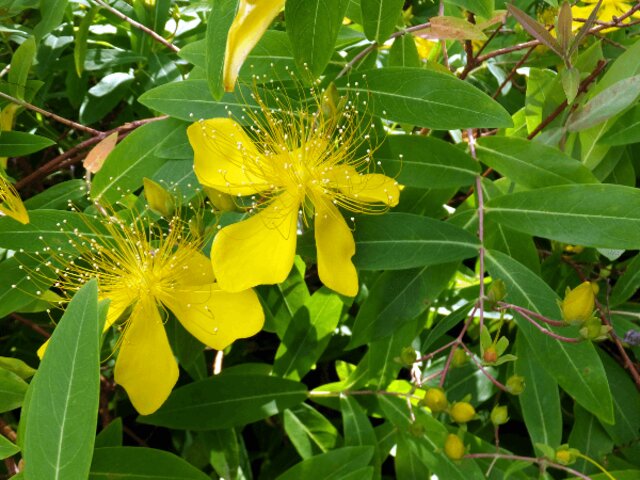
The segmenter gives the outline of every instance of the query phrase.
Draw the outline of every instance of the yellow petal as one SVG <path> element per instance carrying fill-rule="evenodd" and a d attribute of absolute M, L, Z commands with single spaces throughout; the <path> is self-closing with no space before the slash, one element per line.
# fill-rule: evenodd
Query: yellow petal
<path fill-rule="evenodd" d="M 259 175 L 259 169 L 262 157 L 252 141 L 239 124 L 229 118 L 217 118 L 195 122 L 187 130 L 189 140 L 194 151 L 194 171 L 201 184 L 232 195 L 251 195 L 269 187 Z"/>
<path fill-rule="evenodd" d="M 272 200 L 268 206 L 258 213 L 247 219 L 223 228 L 214 239 L 211 251 L 211 258 L 218 285 L 225 291 L 238 292 L 262 284 L 274 284 L 284 281 L 292 268 L 295 254 L 299 200 L 285 192 Z"/>
<path fill-rule="evenodd" d="M 157 307 L 152 299 L 142 297 L 134 308 L 122 340 L 115 368 L 115 381 L 124 387 L 133 405 L 140 414 L 145 415 L 151 414 L 161 406 L 169 395 L 178 378 L 178 368 L 169 344 L 162 321 Z"/>
<path fill-rule="evenodd" d="M 207 285 L 214 283 L 215 279 L 210 259 L 198 251 L 194 250 L 183 252 L 183 256 L 180 259 L 180 264 L 172 267 L 178 271 L 169 272 L 175 280 L 180 286 Z"/>
<path fill-rule="evenodd" d="M 12 184 L 8 182 L 5 178 L 0 175 L 0 211 L 1 213 L 14 219 L 23 224 L 29 224 L 29 215 L 18 193 L 15 189 Z"/>
<path fill-rule="evenodd" d="M 376 203 L 382 203 L 392 207 L 398 205 L 401 187 L 396 180 L 385 175 L 376 173 L 372 174 L 365 174 L 359 173 L 354 167 L 344 164 L 340 164 L 332 167 L 331 171 L 326 172 L 326 176 L 330 181 L 327 185 L 328 187 L 335 188 L 345 195 L 359 202 Z"/>
<path fill-rule="evenodd" d="M 233 91 L 238 74 L 245 59 L 264 33 L 275 17 L 284 6 L 286 0 L 240 0 L 238 10 L 228 33 L 223 76 L 225 90 L 229 92 Z"/>
<path fill-rule="evenodd" d="M 190 333 L 204 344 L 218 350 L 224 349 L 238 338 L 245 338 L 254 335 L 260 331 L 264 322 L 264 316 L 262 308 L 257 296 L 253 290 L 246 290 L 236 293 L 225 292 L 215 285 L 202 285 L 194 288 L 180 290 L 174 295 L 166 296 L 161 299 Z"/>
<path fill-rule="evenodd" d="M 338 209 L 328 201 L 321 199 L 313 203 L 316 211 L 315 222 L 315 237 L 317 249 L 317 255 L 318 271 L 320 279 L 326 286 L 339 293 L 348 296 L 356 296 L 359 287 L 357 272 L 351 260 L 355 252 L 355 244 L 352 233 Z"/>

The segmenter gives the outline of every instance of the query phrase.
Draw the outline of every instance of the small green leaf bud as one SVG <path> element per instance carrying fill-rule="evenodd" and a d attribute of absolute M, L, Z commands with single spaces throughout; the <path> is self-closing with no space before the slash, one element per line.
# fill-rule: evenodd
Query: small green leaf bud
<path fill-rule="evenodd" d="M 555 461 L 563 465 L 569 465 L 574 464 L 580 454 L 579 450 L 574 448 L 570 448 L 567 444 L 563 444 L 557 449 L 555 453 Z"/>
<path fill-rule="evenodd" d="M 420 403 L 425 406 L 429 408 L 433 413 L 438 413 L 442 412 L 446 410 L 448 406 L 448 401 L 445 392 L 440 388 L 435 387 L 427 389 L 423 398 Z"/>
<path fill-rule="evenodd" d="M 517 375 L 513 375 L 507 379 L 506 386 L 508 392 L 513 395 L 520 395 L 524 391 L 525 387 L 525 381 L 524 377 Z"/>
<path fill-rule="evenodd" d="M 465 447 L 463 442 L 460 437 L 454 434 L 448 434 L 448 435 L 445 441 L 444 448 L 445 455 L 452 460 L 460 460 L 464 455 L 465 451 Z"/>
<path fill-rule="evenodd" d="M 400 360 L 403 365 L 409 366 L 416 362 L 418 356 L 416 351 L 411 347 L 406 347 L 402 349 L 400 356 Z"/>
<path fill-rule="evenodd" d="M 611 331 L 611 327 L 602 325 L 601 320 L 595 317 L 591 317 L 585 322 L 579 332 L 583 338 L 593 341 L 598 341 L 603 340 L 607 338 L 610 331 Z"/>
<path fill-rule="evenodd" d="M 496 426 L 504 424 L 509 420 L 508 414 L 508 410 L 507 406 L 496 405 L 492 410 L 490 416 L 491 422 Z"/>
<path fill-rule="evenodd" d="M 449 413 L 453 421 L 457 423 L 466 423 L 470 421 L 475 417 L 476 413 L 475 409 L 470 403 L 466 402 L 457 402 L 452 405 Z"/>
<path fill-rule="evenodd" d="M 492 282 L 487 295 L 487 300 L 490 305 L 494 306 L 496 303 L 501 301 L 505 298 L 507 291 L 505 283 L 501 279 L 497 279 Z"/>

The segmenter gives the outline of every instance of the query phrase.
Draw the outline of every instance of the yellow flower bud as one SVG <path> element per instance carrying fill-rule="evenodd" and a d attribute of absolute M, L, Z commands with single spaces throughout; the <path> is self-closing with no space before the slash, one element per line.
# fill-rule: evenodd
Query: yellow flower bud
<path fill-rule="evenodd" d="M 513 375 L 507 379 L 506 386 L 508 392 L 513 395 L 519 395 L 524 391 L 525 385 L 524 377 L 517 375 Z"/>
<path fill-rule="evenodd" d="M 475 416 L 476 412 L 473 406 L 467 402 L 455 402 L 451 408 L 449 413 L 453 421 L 457 423 L 466 423 L 472 420 Z"/>
<path fill-rule="evenodd" d="M 411 347 L 406 347 L 401 350 L 400 356 L 400 360 L 404 366 L 405 365 L 409 366 L 416 362 L 418 357 L 416 351 Z"/>
<path fill-rule="evenodd" d="M 509 419 L 507 406 L 502 406 L 496 405 L 492 410 L 490 416 L 491 422 L 496 426 L 498 426 L 506 423 Z"/>
<path fill-rule="evenodd" d="M 426 406 L 434 413 L 438 413 L 442 412 L 446 410 L 448 406 L 448 401 L 445 393 L 442 389 L 438 388 L 429 388 L 425 393 L 423 400 L 421 402 L 422 405 Z"/>
<path fill-rule="evenodd" d="M 595 299 L 594 290 L 590 282 L 586 281 L 571 291 L 568 289 L 564 299 L 561 303 L 561 307 L 563 318 L 566 322 L 573 324 L 578 323 L 582 323 L 593 315 Z"/>
<path fill-rule="evenodd" d="M 574 448 L 570 448 L 567 444 L 563 444 L 557 449 L 555 453 L 555 461 L 563 465 L 570 465 L 574 463 L 577 459 L 580 452 Z"/>
<path fill-rule="evenodd" d="M 454 352 L 451 363 L 453 367 L 461 367 L 465 365 L 467 363 L 468 359 L 466 354 L 463 350 L 458 348 Z"/>
<path fill-rule="evenodd" d="M 444 451 L 447 457 L 453 460 L 459 460 L 463 457 L 465 452 L 465 448 L 461 438 L 454 434 L 448 434 L 444 446 Z"/>

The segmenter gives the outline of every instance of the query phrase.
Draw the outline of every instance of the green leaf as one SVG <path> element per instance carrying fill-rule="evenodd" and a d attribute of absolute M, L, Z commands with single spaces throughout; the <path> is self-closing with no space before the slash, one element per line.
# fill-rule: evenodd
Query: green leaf
<path fill-rule="evenodd" d="M 139 422 L 177 429 L 208 430 L 221 429 L 248 424 L 273 415 L 287 408 L 297 405 L 307 398 L 307 388 L 301 383 L 276 377 L 249 374 L 245 375 L 228 375 L 223 374 L 189 384 L 174 390 L 163 406 L 156 412 L 150 415 L 139 417 Z"/>
<path fill-rule="evenodd" d="M 118 417 L 110 422 L 106 427 L 105 426 L 96 437 L 95 444 L 95 448 L 114 447 L 118 447 L 122 446 L 123 438 L 123 427 L 122 418 Z"/>
<path fill-rule="evenodd" d="M 571 244 L 604 248 L 625 249 L 637 249 L 640 244 L 640 191 L 630 187 L 615 185 L 584 184 L 557 186 L 506 195 L 490 200 L 486 206 L 486 214 L 487 218 L 522 232 Z"/>
<path fill-rule="evenodd" d="M 107 448 L 97 448 L 94 453 L 89 476 L 89 480 L 188 480 L 207 480 L 211 478 L 181 458 L 168 452 L 149 448 L 135 447 L 109 447 Z M 87 478 L 85 477 L 72 477 L 76 478 Z"/>
<path fill-rule="evenodd" d="M 573 427 L 568 437 L 569 445 L 573 448 L 577 448 L 583 454 L 600 463 L 612 450 L 614 445 L 612 440 L 607 434 L 598 421 L 596 417 L 577 404 L 574 404 L 573 412 L 574 420 Z M 598 471 L 591 464 L 580 458 L 572 467 L 586 473 L 592 473 Z M 589 479 L 593 478 L 590 474 Z"/>
<path fill-rule="evenodd" d="M 614 420 L 612 397 L 605 371 L 594 347 L 590 342 L 572 343 L 562 342 L 544 334 L 522 317 L 516 314 L 515 319 L 530 348 L 536 356 L 538 365 L 543 367 L 558 383 L 566 391 L 580 404 L 605 422 L 610 423 Z M 499 252 L 487 251 L 487 266 L 493 278 L 503 280 L 507 288 L 507 299 L 510 303 L 523 307 L 552 319 L 557 319 L 561 316 L 557 302 L 557 296 L 543 280 L 518 262 Z M 560 334 L 571 336 L 566 329 L 559 329 Z"/>
<path fill-rule="evenodd" d="M 477 150 L 478 159 L 514 182 L 530 189 L 574 183 L 597 183 L 597 179 L 583 164 L 555 148 L 539 143 L 519 138 L 497 137 L 479 139 Z"/>
<path fill-rule="evenodd" d="M 369 100 L 374 114 L 392 121 L 439 130 L 444 130 L 479 127 L 489 128 L 496 127 L 509 127 L 513 125 L 510 114 L 500 105 L 483 92 L 454 76 L 425 69 L 402 67 L 389 67 L 356 73 L 347 78 L 339 79 L 336 83 L 338 89 L 354 96 L 358 94 L 361 100 Z"/>
<path fill-rule="evenodd" d="M 20 377 L 21 379 L 25 380 L 30 378 L 34 375 L 36 370 L 31 367 L 21 360 L 17 358 L 0 356 L 0 368 L 4 369 L 13 373 Z"/>
<path fill-rule="evenodd" d="M 302 458 L 307 459 L 319 453 L 324 453 L 335 448 L 341 438 L 338 432 L 331 422 L 317 410 L 304 403 L 293 409 L 287 409 L 284 413 L 284 428 L 290 440 Z"/>
<path fill-rule="evenodd" d="M 640 430 L 640 399 L 636 388 L 628 373 L 615 361 L 610 356 L 599 349 L 598 351 L 606 372 L 607 377 L 610 383 L 615 389 L 615 393 L 613 396 L 613 401 L 615 420 L 612 424 L 602 423 L 604 429 L 614 441 L 616 445 L 623 445 L 632 443 L 638 438 L 638 434 Z"/>
<path fill-rule="evenodd" d="M 479 164 L 470 156 L 460 149 L 449 143 L 436 138 L 416 135 L 400 135 L 388 137 L 381 149 L 374 154 L 374 158 L 381 162 L 386 175 L 397 179 L 400 184 L 411 187 L 424 188 L 438 188 L 457 187 L 471 185 L 480 171 Z M 429 156 L 423 153 L 429 151 Z"/>
<path fill-rule="evenodd" d="M 91 189 L 91 197 L 97 200 L 104 199 L 110 202 L 115 202 L 128 193 L 142 187 L 144 177 L 151 177 L 159 167 L 165 163 L 166 159 L 158 157 L 155 153 L 166 140 L 170 133 L 180 126 L 181 122 L 171 119 L 167 119 L 150 123 L 139 128 L 129 135 L 113 149 L 94 178 Z"/>
<path fill-rule="evenodd" d="M 342 415 L 344 435 L 344 446 L 371 446 L 375 448 L 373 462 L 378 470 L 381 462 L 376 435 L 368 416 L 358 402 L 353 397 L 341 395 L 340 400 L 340 408 Z"/>
<path fill-rule="evenodd" d="M 371 287 L 367 300 L 361 305 L 352 328 L 352 336 L 349 346 L 355 347 L 392 334 L 405 323 L 411 320 L 426 310 L 431 302 L 435 299 L 445 287 L 457 269 L 457 263 L 431 267 L 423 267 L 406 270 L 383 272 Z"/>
<path fill-rule="evenodd" d="M 305 78 L 310 75 L 314 80 L 324 71 L 333 53 L 336 41 L 348 4 L 348 0 L 288 0 L 285 5 L 286 27 L 291 43 L 295 60 L 299 70 Z"/>
<path fill-rule="evenodd" d="M 486 19 L 490 19 L 493 15 L 494 4 L 494 0 L 445 0 L 445 2 L 443 3 L 457 5 Z"/>
<path fill-rule="evenodd" d="M 355 232 L 356 248 L 354 262 L 357 267 L 366 270 L 378 270 L 387 269 L 398 270 L 430 265 L 441 264 L 475 256 L 478 252 L 478 241 L 473 235 L 453 225 L 418 215 L 399 213 L 390 213 L 380 217 L 362 217 L 357 219 Z"/>
<path fill-rule="evenodd" d="M 401 0 L 361 0 L 362 24 L 365 34 L 369 40 L 382 44 L 389 38 L 400 18 L 404 2 Z"/>
<path fill-rule="evenodd" d="M 236 92 L 224 94 L 220 101 L 215 101 L 211 96 L 206 80 L 187 80 L 189 81 L 169 83 L 149 90 L 139 97 L 138 101 L 149 108 L 179 119 L 192 122 L 201 119 L 232 116 L 239 122 L 244 110 L 247 106 L 255 106 L 255 102 L 251 101 L 251 88 L 246 86 L 237 86 Z"/>
<path fill-rule="evenodd" d="M 280 376 L 297 380 L 305 376 L 322 354 L 339 322 L 343 304 L 339 296 L 324 286 L 312 295 L 309 301 L 296 312 L 285 333 L 281 343 L 276 353 L 273 369 L 273 373 Z"/>
<path fill-rule="evenodd" d="M 214 99 L 220 100 L 224 94 L 223 75 L 223 71 L 228 32 L 234 18 L 237 8 L 238 0 L 215 0 L 211 2 L 212 7 L 207 22 L 205 57 L 205 66 L 209 90 Z"/>
<path fill-rule="evenodd" d="M 68 1 L 69 0 L 41 0 L 40 5 L 41 21 L 36 26 L 34 30 L 34 34 L 38 42 L 47 34 L 55 29 L 62 21 Z"/>
<path fill-rule="evenodd" d="M 56 143 L 48 138 L 33 134 L 15 131 L 5 131 L 0 133 L 0 156 L 11 157 L 25 156 L 43 149 L 55 144 Z"/>
<path fill-rule="evenodd" d="M 28 387 L 27 383 L 15 373 L 0 367 L 0 413 L 10 411 L 20 407 L 21 406 Z"/>
<path fill-rule="evenodd" d="M 399 67 L 420 67 L 421 62 L 415 42 L 412 35 L 403 35 L 395 39 L 389 52 L 388 62 L 388 66 Z"/>
<path fill-rule="evenodd" d="M 43 359 L 30 385 L 29 402 L 26 418 L 24 445 L 25 475 L 29 478 L 87 478 L 89 471 L 95 437 L 100 385 L 100 360 L 99 349 L 101 328 L 98 310 L 98 284 L 93 278 L 74 295 L 51 338 Z"/>
<path fill-rule="evenodd" d="M 395 478 L 417 479 L 422 478 L 430 478 L 430 472 L 428 468 L 422 460 L 418 458 L 417 453 L 411 446 L 407 439 L 407 435 L 397 435 L 397 440 L 396 453 L 394 463 Z"/>
<path fill-rule="evenodd" d="M 598 141 L 600 143 L 613 146 L 618 145 L 625 145 L 640 142 L 640 105 L 638 105 L 628 111 L 615 121 Z"/>
<path fill-rule="evenodd" d="M 25 87 L 27 83 L 28 75 L 36 53 L 36 40 L 32 35 L 20 45 L 15 51 L 11 59 L 11 67 L 8 74 L 9 89 L 9 93 L 19 99 L 24 99 L 25 91 Z"/>
<path fill-rule="evenodd" d="M 518 397 L 523 417 L 532 444 L 541 443 L 549 446 L 555 449 L 560 446 L 562 438 L 562 416 L 559 392 L 557 382 L 543 368 L 539 368 L 535 354 L 521 333 L 516 337 L 516 347 L 517 359 L 515 363 L 515 373 L 524 377 L 526 386 L 524 390 Z"/>
<path fill-rule="evenodd" d="M 507 8 L 509 12 L 523 27 L 523 28 L 535 38 L 554 52 L 561 57 L 563 57 L 563 52 L 558 42 L 547 30 L 544 25 L 538 22 L 516 7 L 512 4 L 507 4 Z"/>
<path fill-rule="evenodd" d="M 295 465 L 276 478 L 276 480 L 296 480 L 310 478 L 315 478 L 327 480 L 342 480 L 349 475 L 354 470 L 367 466 L 373 455 L 373 447 L 368 446 L 364 447 L 344 447 L 333 450 L 326 453 L 309 458 Z"/>
<path fill-rule="evenodd" d="M 71 201 L 76 205 L 83 199 L 87 198 L 87 181 L 80 179 L 73 179 L 56 184 L 49 187 L 40 193 L 28 199 L 24 203 L 25 207 L 30 210 L 41 209 L 66 209 Z"/>
<path fill-rule="evenodd" d="M 47 260 L 25 254 L 18 253 L 0 263 L 0 318 L 18 310 L 36 299 L 41 291 L 47 290 L 55 277 L 53 271 L 45 265 Z"/>
<path fill-rule="evenodd" d="M 626 267 L 625 271 L 618 279 L 613 288 L 610 299 L 610 305 L 615 306 L 619 305 L 633 296 L 640 287 L 640 255 L 636 255 L 630 263 Z"/>
<path fill-rule="evenodd" d="M 0 217 L 0 247 L 28 253 L 44 254 L 43 249 L 46 247 L 60 251 L 73 252 L 76 248 L 71 240 L 80 241 L 84 238 L 89 239 L 108 238 L 106 230 L 101 230 L 99 224 L 93 222 L 90 216 L 73 212 L 57 210 L 38 210 L 30 212 L 30 222 L 25 225 L 19 223 L 8 217 Z"/>
<path fill-rule="evenodd" d="M 78 77 L 82 76 L 87 52 L 89 28 L 93 24 L 95 15 L 98 11 L 98 7 L 96 5 L 92 5 L 87 13 L 85 13 L 81 20 L 75 35 L 74 50 L 73 54 L 76 70 Z"/>
<path fill-rule="evenodd" d="M 20 448 L 1 435 L 0 436 L 0 460 L 3 460 L 14 455 L 20 451 Z"/>
<path fill-rule="evenodd" d="M 587 129 L 597 125 L 606 121 L 615 115 L 621 112 L 632 104 L 640 94 L 640 74 L 620 81 L 619 81 L 605 89 L 591 99 L 581 108 L 576 111 L 570 118 L 567 124 L 568 129 L 573 132 Z"/>

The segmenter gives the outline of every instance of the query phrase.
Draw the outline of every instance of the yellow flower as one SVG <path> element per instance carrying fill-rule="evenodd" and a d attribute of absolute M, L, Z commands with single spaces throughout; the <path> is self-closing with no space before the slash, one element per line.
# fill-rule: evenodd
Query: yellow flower
<path fill-rule="evenodd" d="M 568 287 L 564 298 L 560 305 L 564 321 L 570 323 L 582 323 L 591 317 L 595 306 L 595 299 L 594 288 L 590 282 L 586 281 L 571 291 Z"/>
<path fill-rule="evenodd" d="M 276 16 L 284 6 L 286 0 L 240 0 L 237 13 L 228 32 L 223 73 L 223 80 L 225 91 L 232 92 L 238 75 L 244 61 Z"/>
<path fill-rule="evenodd" d="M 414 36 L 414 40 L 418 53 L 420 60 L 428 60 L 434 48 L 438 47 L 438 42 L 434 41 L 424 38 L 418 36 Z"/>
<path fill-rule="evenodd" d="M 140 217 L 125 221 L 113 214 L 104 223 L 104 229 L 96 229 L 96 235 L 82 235 L 72 241 L 75 251 L 71 261 L 50 250 L 44 253 L 54 255 L 53 267 L 65 261 L 68 266 L 55 269 L 60 281 L 54 285 L 68 292 L 74 292 L 91 277 L 98 277 L 100 299 L 110 299 L 105 329 L 111 326 L 121 317 L 125 318 L 115 368 L 115 381 L 125 388 L 134 407 L 142 414 L 150 414 L 159 408 L 169 395 L 178 378 L 178 368 L 163 325 L 164 309 L 169 309 L 189 332 L 204 344 L 219 350 L 225 348 L 235 340 L 253 335 L 262 328 L 264 317 L 258 298 L 251 289 L 232 293 L 222 291 L 216 283 L 209 259 L 200 252 L 201 240 L 193 236 L 178 217 L 172 217 L 165 232 L 158 224 L 145 225 Z M 44 353 L 45 344 L 38 353 Z"/>
<path fill-rule="evenodd" d="M 602 3 L 596 15 L 597 20 L 604 22 L 609 22 L 627 12 L 632 8 L 632 2 L 625 0 L 602 0 Z M 572 6 L 572 14 L 573 18 L 587 19 L 597 4 L 599 0 L 582 0 L 583 6 Z M 584 25 L 584 22 L 577 22 L 573 21 L 572 30 L 576 31 Z M 633 18 L 640 18 L 640 12 L 635 12 L 632 16 L 625 19 L 621 24 L 627 23 Z M 608 28 L 601 31 L 602 33 L 615 30 L 615 28 Z"/>
<path fill-rule="evenodd" d="M 365 172 L 371 164 L 371 151 L 358 157 L 355 148 L 368 143 L 368 136 L 358 132 L 358 115 L 351 101 L 327 114 L 328 97 L 323 98 L 317 98 L 314 110 L 306 108 L 295 110 L 279 101 L 279 106 L 271 109 L 255 94 L 260 110 L 257 115 L 252 113 L 251 137 L 233 119 L 221 118 L 199 121 L 188 127 L 188 136 L 195 153 L 194 170 L 201 184 L 235 196 L 259 194 L 267 200 L 261 203 L 254 199 L 253 210 L 258 210 L 257 214 L 222 229 L 214 240 L 211 252 L 213 267 L 220 287 L 228 291 L 239 291 L 261 284 L 273 284 L 285 281 L 294 262 L 299 215 L 306 222 L 309 217 L 314 219 L 319 277 L 326 286 L 344 295 L 355 296 L 358 290 L 358 276 L 351 259 L 355 252 L 355 243 L 350 229 L 337 207 L 341 206 L 349 211 L 371 213 L 382 212 L 398 203 L 401 188 L 395 180 L 381 174 Z"/>
<path fill-rule="evenodd" d="M 29 215 L 17 192 L 13 186 L 0 174 L 0 216 L 5 215 L 14 219 L 23 224 L 29 224 Z"/>

